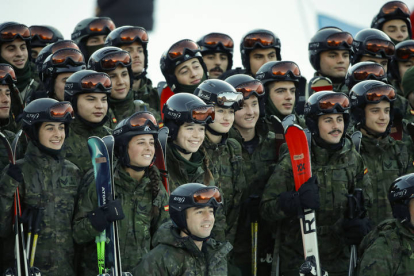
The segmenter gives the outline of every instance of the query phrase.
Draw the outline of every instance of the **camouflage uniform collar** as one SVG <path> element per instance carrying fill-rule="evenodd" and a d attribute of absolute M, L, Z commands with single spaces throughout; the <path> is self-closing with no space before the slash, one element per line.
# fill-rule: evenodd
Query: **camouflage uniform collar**
<path fill-rule="evenodd" d="M 172 177 L 177 177 L 181 183 L 193 182 L 192 180 L 202 179 L 202 177 L 204 174 L 204 168 L 203 161 L 205 157 L 204 153 L 199 150 L 197 153 L 201 156 L 202 159 L 200 164 L 197 168 L 195 173 L 190 177 L 186 169 L 186 162 L 191 162 L 184 159 L 181 155 L 177 156 L 173 151 L 174 146 L 167 146 L 167 152 L 166 157 L 167 155 L 168 171 Z"/>
<path fill-rule="evenodd" d="M 311 149 L 312 153 L 312 162 L 319 163 L 320 165 L 324 165 L 328 162 L 326 161 L 339 159 L 340 156 L 343 155 L 352 150 L 353 146 L 352 142 L 346 135 L 344 138 L 344 144 L 340 150 L 335 151 L 331 151 L 323 148 L 317 145 L 313 138 L 312 141 L 312 145 Z"/>
<path fill-rule="evenodd" d="M 361 141 L 361 145 L 365 152 L 373 153 L 377 154 L 379 149 L 381 152 L 387 151 L 395 145 L 395 140 L 388 136 L 382 139 L 377 139 L 363 135 Z"/>
<path fill-rule="evenodd" d="M 222 139 L 220 143 L 217 144 L 212 142 L 208 137 L 207 135 L 206 135 L 202 145 L 204 147 L 207 149 L 217 150 L 226 146 L 226 142 L 228 138 L 228 133 L 226 134 L 224 134 Z"/>
<path fill-rule="evenodd" d="M 108 134 L 103 125 L 95 128 L 91 128 L 83 123 L 81 120 L 75 118 L 70 124 L 70 130 L 83 137 L 97 136 L 102 137 Z M 70 136 L 70 131 L 69 134 Z"/>
<path fill-rule="evenodd" d="M 25 154 L 25 158 L 33 158 L 37 161 L 33 163 L 35 163 L 42 166 L 50 164 L 52 162 L 56 163 L 56 159 L 54 158 L 50 155 L 43 152 L 30 141 L 29 141 Z M 63 159 L 60 153 L 57 157 L 59 160 Z"/>
<path fill-rule="evenodd" d="M 150 181 L 150 180 L 145 172 L 143 178 L 139 181 L 136 180 L 132 178 L 126 170 L 118 163 L 115 168 L 114 172 L 114 176 L 115 182 L 121 189 L 127 192 L 131 192 L 131 193 L 139 189 L 146 189 Z M 118 180 L 120 181 L 115 181 Z M 118 185 L 121 184 L 123 185 Z"/>
<path fill-rule="evenodd" d="M 115 99 L 111 97 L 108 97 L 108 102 L 110 107 L 118 105 L 122 105 L 130 101 L 133 101 L 133 94 L 132 89 L 130 89 L 127 94 L 125 98 L 123 99 Z"/>

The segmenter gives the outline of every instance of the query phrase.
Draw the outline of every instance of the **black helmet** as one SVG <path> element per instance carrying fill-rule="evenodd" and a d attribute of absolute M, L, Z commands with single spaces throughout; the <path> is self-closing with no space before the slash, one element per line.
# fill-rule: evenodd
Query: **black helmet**
<path fill-rule="evenodd" d="M 414 227 L 411 222 L 411 218 L 409 208 L 409 204 L 410 200 L 414 197 L 414 174 L 412 173 L 400 177 L 395 180 L 391 185 L 388 193 L 388 197 L 392 210 L 394 217 L 407 226 L 413 229 Z"/>
<path fill-rule="evenodd" d="M 312 66 L 316 71 L 320 71 L 320 53 L 325 51 L 334 50 L 348 50 L 350 54 L 352 54 L 351 47 L 353 40 L 351 33 L 345 32 L 339 28 L 330 26 L 319 29 L 315 35 L 311 39 L 309 43 L 308 48 L 309 60 Z"/>
<path fill-rule="evenodd" d="M 163 54 L 160 60 L 160 67 L 168 85 L 174 93 L 178 84 L 177 79 L 174 73 L 175 68 L 182 63 L 186 61 L 194 58 L 198 59 L 204 71 L 204 75 L 207 76 L 207 69 L 202 57 L 198 44 L 193 41 L 189 39 L 184 39 L 175 43 L 165 52 Z"/>
<path fill-rule="evenodd" d="M 120 65 L 127 68 L 130 79 L 130 88 L 132 88 L 133 82 L 133 74 L 131 66 L 131 58 L 130 54 L 126 51 L 117 47 L 109 46 L 100 49 L 94 52 L 91 56 L 88 62 L 87 66 L 88 70 L 93 70 L 99 72 L 105 72 L 107 73 L 116 69 L 117 66 Z"/>
<path fill-rule="evenodd" d="M 137 167 L 131 165 L 128 153 L 128 144 L 133 137 L 137 135 L 150 134 L 154 136 L 154 140 L 157 141 L 158 137 L 158 125 L 155 118 L 152 113 L 144 111 L 145 112 L 137 112 L 125 119 L 121 120 L 117 125 L 113 131 L 113 135 L 115 139 L 115 154 L 122 166 L 132 168 L 137 171 L 141 171 L 146 169 L 148 167 Z"/>
<path fill-rule="evenodd" d="M 278 61 L 282 60 L 281 55 L 281 43 L 279 37 L 277 36 L 271 31 L 263 29 L 255 29 L 250 31 L 243 36 L 241 40 L 240 46 L 241 58 L 243 66 L 246 68 L 247 73 L 251 73 L 249 53 L 254 49 L 261 48 L 265 49 L 268 48 L 274 48 L 276 51 L 276 56 Z"/>
<path fill-rule="evenodd" d="M 8 21 L 10 22 L 5 22 L 0 24 L 0 31 L 2 34 L 0 37 L 0 44 L 2 44 L 6 42 L 11 42 L 15 40 L 17 38 L 19 38 L 25 41 L 26 43 L 28 54 L 28 59 L 30 62 L 31 58 L 31 41 L 30 30 L 26 25 L 15 22 L 12 22 Z"/>
<path fill-rule="evenodd" d="M 45 59 L 52 54 L 58 50 L 63 49 L 67 49 L 65 48 L 80 50 L 76 43 L 74 41 L 70 40 L 62 40 L 51 44 L 50 44 L 44 47 L 39 53 L 35 61 L 36 67 L 37 65 L 37 70 L 39 73 L 40 80 L 42 78 L 41 75 L 42 67 Z"/>
<path fill-rule="evenodd" d="M 393 55 L 389 64 L 388 75 L 389 73 L 390 77 L 400 83 L 402 80 L 399 70 L 398 62 L 403 61 L 401 62 L 407 61 L 411 58 L 414 57 L 414 40 L 410 39 L 410 40 L 403 41 L 399 43 L 395 46 L 395 50 L 394 55 Z"/>
<path fill-rule="evenodd" d="M 145 60 L 144 65 L 144 71 L 140 75 L 144 76 L 148 68 L 148 50 L 147 50 L 149 38 L 147 32 L 144 27 L 132 26 L 123 26 L 118 28 L 117 28 L 110 32 L 107 37 L 105 41 L 105 46 L 112 46 L 119 47 L 123 45 L 127 45 L 131 44 L 135 42 L 139 42 L 142 46 L 144 51 Z"/>
<path fill-rule="evenodd" d="M 54 83 L 56 78 L 58 74 L 71 72 L 72 73 L 87 69 L 86 68 L 84 58 L 82 54 L 79 50 L 73 49 L 60 49 L 46 58 L 43 64 L 42 69 L 39 73 L 41 82 L 42 81 L 45 88 L 49 95 L 53 94 L 54 90 Z"/>
<path fill-rule="evenodd" d="M 369 61 L 365 61 L 363 62 L 359 62 L 352 66 L 348 69 L 347 74 L 345 78 L 345 84 L 348 88 L 350 91 L 354 85 L 362 81 L 367 80 L 377 80 L 382 82 L 387 83 L 387 76 L 383 66 L 377 63 Z"/>
<path fill-rule="evenodd" d="M 12 91 L 13 91 L 14 86 L 17 82 L 17 80 L 15 72 L 13 68 L 10 64 L 6 63 L 0 63 L 0 84 L 3 85 L 8 85 L 11 92 Z"/>
<path fill-rule="evenodd" d="M 241 109 L 243 106 L 243 94 L 237 91 L 233 86 L 223 80 L 215 79 L 210 80 L 205 80 L 198 86 L 194 92 L 194 94 L 204 101 L 205 103 L 219 106 L 223 108 L 233 108 L 235 111 Z"/>
<path fill-rule="evenodd" d="M 202 55 L 204 55 L 218 52 L 222 52 L 228 55 L 228 64 L 226 70 L 230 70 L 233 65 L 233 52 L 234 44 L 233 40 L 229 35 L 221 33 L 210 33 L 203 36 L 196 42 L 200 47 Z"/>
<path fill-rule="evenodd" d="M 360 61 L 360 60 L 363 55 L 368 56 L 379 58 L 385 58 L 390 59 L 394 53 L 395 47 L 394 43 L 391 40 L 385 33 L 379 30 L 370 28 L 366 28 L 358 32 L 355 36 L 352 44 L 353 56 L 351 63 L 353 65 Z"/>
<path fill-rule="evenodd" d="M 214 110 L 214 106 L 209 104 L 209 105 L 204 102 L 198 97 L 192 94 L 188 93 L 178 93 L 170 97 L 165 104 L 162 111 L 164 115 L 164 125 L 168 127 L 171 139 L 171 140 L 175 140 L 180 126 L 187 122 L 189 123 L 192 122 L 202 124 L 208 124 L 213 122 L 215 115 Z"/>
<path fill-rule="evenodd" d="M 186 214 L 186 210 L 193 207 L 197 207 L 201 208 L 208 207 L 213 207 L 215 215 L 217 209 L 222 203 L 222 198 L 220 192 L 218 188 L 214 186 L 206 186 L 202 184 L 196 183 L 189 183 L 181 185 L 174 190 L 171 194 L 169 198 L 169 213 L 172 221 L 177 228 L 183 231 L 193 239 L 199 241 L 203 241 L 208 240 L 210 236 L 204 238 L 195 236 L 189 231 L 187 223 Z"/>
<path fill-rule="evenodd" d="M 409 35 L 409 38 L 411 38 L 412 34 L 410 16 L 410 11 L 406 4 L 400 1 L 390 1 L 383 5 L 380 10 L 378 14 L 374 17 L 371 24 L 371 28 L 376 28 L 374 29 L 382 30 L 383 24 L 387 21 L 397 19 L 401 19 L 406 23 Z"/>
<path fill-rule="evenodd" d="M 308 99 L 305 104 L 304 110 L 304 114 L 307 126 L 313 135 L 319 136 L 318 120 L 319 116 L 327 114 L 343 114 L 344 122 L 344 127 L 343 138 L 348 127 L 350 120 L 350 104 L 349 99 L 344 93 L 329 91 L 320 91 L 320 92 L 312 94 Z"/>
<path fill-rule="evenodd" d="M 259 117 L 265 117 L 265 90 L 262 83 L 258 80 L 248 75 L 242 74 L 236 74 L 225 79 L 225 81 L 232 85 L 237 91 L 243 94 L 244 100 L 248 100 L 253 93 L 258 99 L 260 113 Z"/>
<path fill-rule="evenodd" d="M 365 127 L 365 108 L 367 104 L 372 103 L 378 103 L 383 100 L 390 102 L 390 121 L 386 131 L 382 134 L 380 136 L 372 134 L 375 137 L 386 137 L 390 132 L 394 116 L 393 103 L 396 97 L 396 93 L 393 86 L 384 83 L 380 81 L 374 80 L 368 80 L 357 83 L 350 91 L 349 96 L 351 101 L 352 111 L 352 115 L 358 129 L 363 128 L 369 132 Z M 369 94 L 372 92 L 372 95 Z"/>
<path fill-rule="evenodd" d="M 63 40 L 64 38 L 62 34 L 59 30 L 52 26 L 46 25 L 34 25 L 29 27 L 31 35 L 31 46 L 34 47 L 44 47 L 52 43 Z"/>

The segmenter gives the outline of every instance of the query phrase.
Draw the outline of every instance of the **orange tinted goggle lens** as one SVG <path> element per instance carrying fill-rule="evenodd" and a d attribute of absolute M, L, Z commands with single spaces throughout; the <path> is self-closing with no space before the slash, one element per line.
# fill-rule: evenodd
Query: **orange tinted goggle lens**
<path fill-rule="evenodd" d="M 388 87 L 382 87 L 374 88 L 367 92 L 366 94 L 366 98 L 368 101 L 375 102 L 381 100 L 382 97 L 385 96 L 389 99 L 391 100 L 395 99 L 396 95 L 395 96 L 395 91 L 392 87 L 386 86 Z"/>
<path fill-rule="evenodd" d="M 276 64 L 272 68 L 272 74 L 278 76 L 282 76 L 286 75 L 289 71 L 293 73 L 295 76 L 299 76 L 301 75 L 299 67 L 294 63 L 292 62 L 284 62 Z"/>
<path fill-rule="evenodd" d="M 148 120 L 151 121 L 156 127 L 157 123 L 156 120 L 154 116 L 148 113 L 141 113 L 136 115 L 130 119 L 130 125 L 133 127 L 140 127 L 146 125 Z"/>
<path fill-rule="evenodd" d="M 73 49 L 80 50 L 78 46 L 72 41 L 60 41 L 55 43 L 54 43 L 51 49 L 51 52 L 54 53 L 59 50 L 62 49 Z"/>
<path fill-rule="evenodd" d="M 327 42 L 328 46 L 333 47 L 337 47 L 341 45 L 342 45 L 343 42 L 345 42 L 349 45 L 352 45 L 353 41 L 353 39 L 352 35 L 346 32 L 342 32 L 340 33 L 336 33 L 331 35 L 327 38 Z"/>
<path fill-rule="evenodd" d="M 89 24 L 89 30 L 93 32 L 100 32 L 105 29 L 103 28 L 107 28 L 111 31 L 115 29 L 115 25 L 112 20 L 106 19 L 97 19 Z"/>
<path fill-rule="evenodd" d="M 324 97 L 319 100 L 319 108 L 322 110 L 330 110 L 334 108 L 336 104 L 338 104 L 343 108 L 349 108 L 349 100 L 346 96 L 342 95 L 329 95 Z"/>
<path fill-rule="evenodd" d="M 36 35 L 38 35 L 40 39 L 47 41 L 51 41 L 53 39 L 54 35 L 54 33 L 49 29 L 44 27 L 38 26 L 34 26 L 29 28 L 30 29 L 31 37 L 33 37 Z"/>
<path fill-rule="evenodd" d="M 403 13 L 408 14 L 410 14 L 410 11 L 408 7 L 405 3 L 398 1 L 395 1 L 387 3 L 382 7 L 382 12 L 385 14 L 389 14 L 394 12 L 398 9 L 400 9 Z"/>
<path fill-rule="evenodd" d="M 244 47 L 249 48 L 253 47 L 256 43 L 260 43 L 263 46 L 268 46 L 275 45 L 276 42 L 275 37 L 269 34 L 263 33 L 258 33 L 256 34 L 252 34 L 248 35 L 244 38 L 243 43 Z"/>
<path fill-rule="evenodd" d="M 23 38 L 30 38 L 30 31 L 28 27 L 23 25 L 16 25 L 8 27 L 7 27 L 2 30 L 0 34 L 2 39 L 7 40 L 13 39 L 18 35 L 19 35 Z"/>
<path fill-rule="evenodd" d="M 369 77 L 367 76 L 371 75 L 371 74 L 377 77 L 381 77 L 385 75 L 385 71 L 384 71 L 383 67 L 376 64 L 371 64 L 373 65 L 369 65 L 361 67 L 354 71 L 353 75 L 355 80 L 359 80 L 360 81 L 365 80 Z"/>
<path fill-rule="evenodd" d="M 101 74 L 94 74 L 96 75 L 91 75 L 86 77 L 81 80 L 81 87 L 84 89 L 91 89 L 96 88 L 99 83 L 103 85 L 106 88 L 111 88 L 111 81 L 109 77 L 105 75 Z"/>
<path fill-rule="evenodd" d="M 220 203 L 222 202 L 222 198 L 220 193 L 218 189 L 204 189 L 196 192 L 193 196 L 194 202 L 196 203 L 200 203 L 204 204 L 209 202 L 211 200 L 209 199 L 215 198 L 215 200 L 219 203 Z"/>
<path fill-rule="evenodd" d="M 255 92 L 260 95 L 264 93 L 264 89 L 262 83 L 259 81 L 253 81 L 255 82 L 250 82 L 243 84 L 239 85 L 236 89 L 236 91 L 243 93 L 243 95 L 245 98 L 251 94 L 253 92 Z"/>
<path fill-rule="evenodd" d="M 130 55 L 126 52 L 117 52 L 119 53 L 112 54 L 105 57 L 101 60 L 101 64 L 102 68 L 107 69 L 111 69 L 116 67 L 118 63 L 121 63 L 127 66 L 128 65 L 131 63 L 131 59 Z"/>
<path fill-rule="evenodd" d="M 56 52 L 52 55 L 52 63 L 55 64 L 61 64 L 65 62 L 68 58 L 70 58 L 75 62 L 79 63 L 84 62 L 84 58 L 81 52 L 77 50 L 73 49 L 64 49 Z"/>
<path fill-rule="evenodd" d="M 184 55 L 185 48 L 186 49 L 193 50 L 199 50 L 199 46 L 193 41 L 189 40 L 183 40 L 185 41 L 180 41 L 180 42 L 172 46 L 168 52 L 169 57 L 172 59 L 174 59 Z"/>
<path fill-rule="evenodd" d="M 398 59 L 409 59 L 409 58 L 414 56 L 414 45 L 410 45 L 402 48 L 397 49 L 395 54 Z"/>
<path fill-rule="evenodd" d="M 74 117 L 74 112 L 72 107 L 70 103 L 60 103 L 56 104 L 50 108 L 50 114 L 52 118 L 62 118 L 64 117 L 69 113 L 73 119 Z"/>
<path fill-rule="evenodd" d="M 10 75 L 13 80 L 17 81 L 17 79 L 14 71 L 12 67 L 7 65 L 0 65 L 0 78 L 2 79 L 6 77 L 8 75 Z"/>
<path fill-rule="evenodd" d="M 223 46 L 227 48 L 232 48 L 234 47 L 234 43 L 232 39 L 227 35 L 223 34 L 215 33 L 213 34 L 208 35 L 204 38 L 204 42 L 206 45 L 213 46 L 217 45 L 218 43 L 222 43 Z"/>
<path fill-rule="evenodd" d="M 210 116 L 213 121 L 215 117 L 215 114 L 214 107 L 198 107 L 200 108 L 193 109 L 192 112 L 192 118 L 198 121 L 205 121 Z"/>
<path fill-rule="evenodd" d="M 393 55 L 394 53 L 395 47 L 391 42 L 382 40 L 370 40 L 366 42 L 366 49 L 371 52 L 376 53 L 382 50 L 387 54 L 385 55 Z"/>
<path fill-rule="evenodd" d="M 129 42 L 136 41 L 134 40 L 138 37 L 142 42 L 148 42 L 148 35 L 146 31 L 144 29 L 140 28 L 131 28 L 121 32 L 120 37 L 121 41 L 128 42 Z"/>

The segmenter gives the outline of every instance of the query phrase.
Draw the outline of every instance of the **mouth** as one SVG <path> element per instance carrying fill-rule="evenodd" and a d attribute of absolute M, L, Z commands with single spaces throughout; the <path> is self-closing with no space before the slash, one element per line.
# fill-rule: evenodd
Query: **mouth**
<path fill-rule="evenodd" d="M 200 145 L 200 141 L 189 140 L 188 143 L 189 141 L 190 145 L 192 145 L 196 146 Z"/>
<path fill-rule="evenodd" d="M 99 117 L 103 116 L 103 113 L 101 112 L 96 112 L 92 114 L 95 115 L 93 116 Z"/>
<path fill-rule="evenodd" d="M 221 123 L 222 126 L 227 127 L 231 124 L 229 123 Z"/>
<path fill-rule="evenodd" d="M 145 154 L 141 156 L 143 156 L 143 157 L 148 159 L 152 157 L 151 156 L 150 154 Z"/>
<path fill-rule="evenodd" d="M 121 88 L 119 89 L 115 89 L 116 92 L 120 93 L 125 91 L 125 88 Z"/>
<path fill-rule="evenodd" d="M 197 84 L 201 82 L 201 79 L 197 79 L 193 81 L 192 80 L 191 84 Z"/>
<path fill-rule="evenodd" d="M 50 140 L 50 142 L 51 144 L 60 145 L 62 141 L 63 140 Z"/>
<path fill-rule="evenodd" d="M 342 134 L 342 132 L 340 131 L 332 131 L 334 132 L 330 132 L 329 134 L 335 137 L 336 137 Z"/>
<path fill-rule="evenodd" d="M 338 71 L 345 71 L 345 67 L 336 67 L 334 68 Z"/>
<path fill-rule="evenodd" d="M 293 105 L 294 104 L 286 103 L 282 105 L 283 107 L 287 109 L 291 109 Z"/>
<path fill-rule="evenodd" d="M 18 60 L 14 60 L 13 62 L 18 65 L 24 65 L 25 61 L 24 59 L 16 59 Z"/>
<path fill-rule="evenodd" d="M 205 228 L 206 229 L 211 228 L 211 224 L 209 223 L 207 224 L 205 224 L 201 225 L 201 228 Z"/>

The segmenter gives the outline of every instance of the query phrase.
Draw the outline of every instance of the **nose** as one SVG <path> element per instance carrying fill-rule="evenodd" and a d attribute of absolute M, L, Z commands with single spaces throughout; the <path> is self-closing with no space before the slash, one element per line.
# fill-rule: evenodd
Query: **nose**
<path fill-rule="evenodd" d="M 338 55 L 337 63 L 345 63 L 345 59 L 342 55 Z"/>
<path fill-rule="evenodd" d="M 190 67 L 190 72 L 191 76 L 189 77 L 193 78 L 197 76 L 197 71 L 195 69 L 191 68 Z"/>
<path fill-rule="evenodd" d="M 23 50 L 22 50 L 18 47 L 16 47 L 16 56 L 22 56 L 23 54 Z"/>
<path fill-rule="evenodd" d="M 217 65 L 221 65 L 222 63 L 222 62 L 219 56 L 216 56 L 215 59 L 215 64 Z"/>
<path fill-rule="evenodd" d="M 99 100 L 98 99 L 95 103 L 95 108 L 99 109 L 103 109 L 103 103 Z"/>
<path fill-rule="evenodd" d="M 5 94 L 1 94 L 0 99 L 1 102 L 5 103 L 9 103 L 10 102 L 10 98 Z"/>

